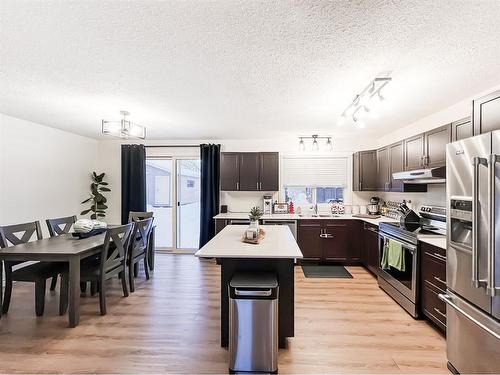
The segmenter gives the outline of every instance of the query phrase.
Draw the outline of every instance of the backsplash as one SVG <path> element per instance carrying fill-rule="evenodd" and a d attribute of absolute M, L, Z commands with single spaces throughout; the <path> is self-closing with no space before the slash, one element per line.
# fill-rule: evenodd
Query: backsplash
<path fill-rule="evenodd" d="M 220 201 L 220 205 L 228 205 L 228 212 L 249 212 L 251 208 L 255 206 L 262 207 L 263 205 L 263 195 L 272 195 L 273 201 L 278 200 L 279 193 L 253 192 L 221 192 Z"/>
<path fill-rule="evenodd" d="M 407 201 L 411 200 L 414 211 L 418 209 L 421 205 L 426 204 L 424 205 L 446 206 L 446 189 L 444 184 L 438 184 L 434 185 L 428 185 L 428 191 L 425 193 L 407 193 L 385 192 L 352 192 L 352 204 L 359 205 L 368 204 L 371 196 L 378 196 L 384 201 L 396 201 L 401 202 L 403 199 Z"/>

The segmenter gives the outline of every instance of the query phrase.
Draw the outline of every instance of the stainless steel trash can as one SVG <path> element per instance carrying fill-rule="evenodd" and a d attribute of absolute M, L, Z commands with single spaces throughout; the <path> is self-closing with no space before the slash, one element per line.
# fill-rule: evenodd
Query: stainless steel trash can
<path fill-rule="evenodd" d="M 278 342 L 278 282 L 275 274 L 269 273 L 259 273 L 235 273 L 229 285 L 229 310 L 230 314 L 229 333 L 230 371 L 267 372 L 277 372 Z"/>

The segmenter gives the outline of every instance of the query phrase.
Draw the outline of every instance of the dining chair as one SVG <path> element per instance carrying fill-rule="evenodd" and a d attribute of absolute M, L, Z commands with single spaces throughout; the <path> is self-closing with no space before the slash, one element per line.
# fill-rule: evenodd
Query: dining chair
<path fill-rule="evenodd" d="M 2 312 L 7 313 L 9 309 L 12 293 L 13 282 L 33 282 L 35 285 L 35 310 L 37 316 L 42 316 L 44 312 L 45 300 L 46 280 L 50 278 L 57 278 L 60 273 L 64 281 L 61 283 L 59 312 L 61 316 L 66 312 L 68 304 L 68 269 L 67 264 L 59 262 L 39 262 L 32 264 L 22 266 L 23 261 L 4 261 L 5 269 L 5 279 L 6 283 L 2 307 Z M 0 227 L 0 249 L 29 242 L 34 236 L 38 240 L 42 240 L 42 233 L 39 221 L 25 223 Z M 17 269 L 12 268 L 19 264 L 21 267 Z M 0 287 L 2 282 L 0 278 Z"/>
<path fill-rule="evenodd" d="M 71 216 L 67 217 L 51 219 L 47 219 L 46 222 L 48 229 L 50 237 L 53 237 L 69 233 L 73 225 L 77 220 L 76 216 Z M 57 278 L 53 278 L 51 282 L 50 290 L 53 291 L 55 290 L 57 283 Z"/>
<path fill-rule="evenodd" d="M 152 217 L 142 220 L 138 220 L 134 222 L 134 226 L 128 257 L 129 279 L 130 292 L 135 292 L 134 280 L 135 272 L 134 274 L 135 265 L 140 263 L 141 259 L 144 263 L 144 267 L 146 279 L 149 280 L 148 252 L 149 238 L 154 219 Z"/>
<path fill-rule="evenodd" d="M 60 218 L 48 219 L 47 218 L 46 222 L 50 237 L 53 237 L 70 233 L 73 226 L 77 219 L 76 215 L 65 217 Z M 53 278 L 51 284 L 50 289 L 51 291 L 55 290 L 57 282 L 57 278 Z M 92 256 L 91 259 L 86 258 L 81 261 L 85 262 L 90 261 L 96 262 L 98 258 L 97 256 Z M 80 285 L 81 292 L 84 293 L 86 292 L 87 286 L 83 281 Z M 95 288 L 91 287 L 91 294 L 94 295 Z"/>
<path fill-rule="evenodd" d="M 101 315 L 106 315 L 106 280 L 120 274 L 124 298 L 129 295 L 126 283 L 126 265 L 128 249 L 130 245 L 131 236 L 134 226 L 133 222 L 132 223 L 107 229 L 100 257 L 100 261 L 97 265 L 92 263 L 81 263 L 80 281 L 95 283 L 98 289 L 100 304 L 100 311 Z"/>
<path fill-rule="evenodd" d="M 153 271 L 154 269 L 154 257 L 155 253 L 154 236 L 154 226 L 150 234 L 148 254 L 148 265 L 150 270 Z M 128 221 L 129 223 L 138 220 L 142 220 L 153 217 L 154 213 L 150 212 L 130 211 L 129 214 Z M 138 276 L 138 269 L 136 266 L 134 269 L 134 276 Z"/>

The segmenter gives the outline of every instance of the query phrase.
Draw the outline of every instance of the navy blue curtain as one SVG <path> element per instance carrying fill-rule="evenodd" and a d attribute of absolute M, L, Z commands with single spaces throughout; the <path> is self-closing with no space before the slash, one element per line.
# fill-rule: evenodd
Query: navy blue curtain
<path fill-rule="evenodd" d="M 128 220 L 129 211 L 135 211 L 146 212 L 146 154 L 144 145 L 132 144 L 130 145 L 122 145 L 121 152 L 122 203 L 121 218 L 122 224 L 126 224 Z"/>
<path fill-rule="evenodd" d="M 215 226 L 213 217 L 219 213 L 220 187 L 219 183 L 220 177 L 220 144 L 202 144 L 200 147 L 201 169 L 201 201 L 200 224 L 200 231 L 199 246 L 200 248 L 213 238 L 215 234 Z"/>

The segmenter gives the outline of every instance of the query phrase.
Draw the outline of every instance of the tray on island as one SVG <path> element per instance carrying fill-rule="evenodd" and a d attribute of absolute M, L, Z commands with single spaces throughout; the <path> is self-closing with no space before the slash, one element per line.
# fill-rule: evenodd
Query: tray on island
<path fill-rule="evenodd" d="M 242 238 L 242 242 L 252 244 L 259 244 L 265 236 L 265 232 L 263 229 L 259 229 L 259 233 L 256 239 L 247 239 L 246 236 L 246 230 Z"/>
<path fill-rule="evenodd" d="M 83 239 L 98 235 L 102 233 L 106 232 L 106 228 L 97 228 L 99 229 L 94 229 L 89 232 L 85 233 L 79 233 L 75 232 L 71 233 L 73 237 L 79 239 Z"/>

